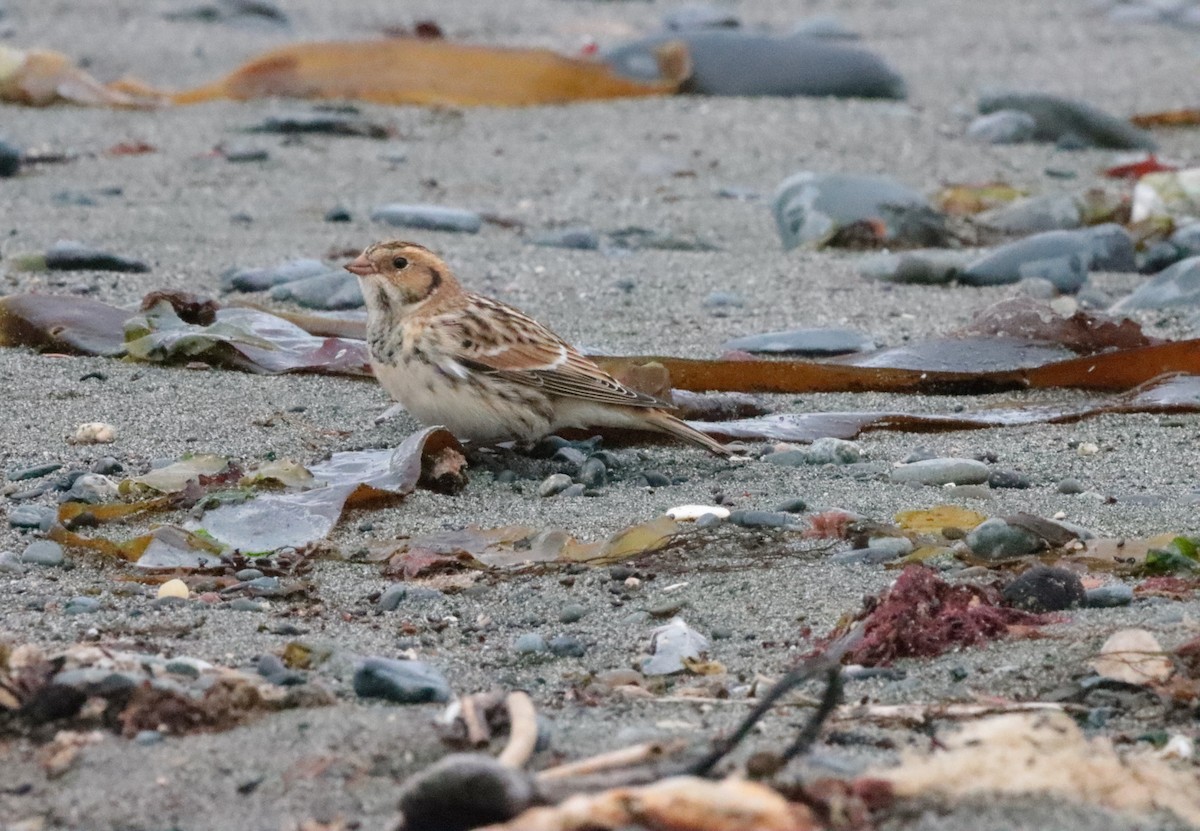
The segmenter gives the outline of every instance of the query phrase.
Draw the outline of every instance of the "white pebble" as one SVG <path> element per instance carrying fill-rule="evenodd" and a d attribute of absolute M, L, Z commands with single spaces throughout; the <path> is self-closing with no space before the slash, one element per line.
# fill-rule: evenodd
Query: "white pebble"
<path fill-rule="evenodd" d="M 630 576 L 624 580 L 624 585 L 626 588 L 633 589 L 639 588 L 641 584 L 641 580 L 638 577 Z"/>
<path fill-rule="evenodd" d="M 1053 515 L 1053 519 L 1057 520 L 1061 520 L 1066 519 L 1067 515 L 1065 511 L 1060 510 Z"/>
<path fill-rule="evenodd" d="M 174 578 L 162 584 L 159 588 L 157 594 L 158 598 L 167 597 L 176 597 L 185 599 L 190 596 L 190 590 L 186 583 L 180 579 Z"/>
<path fill-rule="evenodd" d="M 81 425 L 77 428 L 72 439 L 73 444 L 105 444 L 114 442 L 118 434 L 115 426 L 102 422 L 90 422 Z"/>
<path fill-rule="evenodd" d="M 1077 450 L 1077 454 L 1081 457 L 1096 455 L 1099 451 L 1099 448 L 1097 444 L 1092 442 L 1083 442 L 1078 445 Z"/>
<path fill-rule="evenodd" d="M 1156 754 L 1163 759 L 1185 761 L 1191 761 L 1195 753 L 1195 745 L 1193 739 L 1181 734 L 1173 734 L 1166 743 Z"/>
<path fill-rule="evenodd" d="M 678 521 L 694 521 L 705 515 L 710 514 L 714 515 L 721 519 L 727 519 L 731 512 L 725 507 L 688 504 L 671 508 L 666 511 L 667 516 Z"/>

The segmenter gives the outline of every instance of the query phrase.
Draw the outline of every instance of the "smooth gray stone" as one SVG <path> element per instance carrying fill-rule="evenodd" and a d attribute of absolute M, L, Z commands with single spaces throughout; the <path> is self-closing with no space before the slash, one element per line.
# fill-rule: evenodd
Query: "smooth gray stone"
<path fill-rule="evenodd" d="M 1016 283 L 1026 278 L 1047 279 L 1059 292 L 1074 293 L 1084 285 L 1090 270 L 1133 272 L 1136 268 L 1134 241 L 1125 230 L 1116 225 L 1103 225 L 1074 231 L 1050 231 L 1015 241 L 986 253 L 968 265 L 958 276 L 959 283 L 976 286 L 997 285 Z"/>
<path fill-rule="evenodd" d="M 883 223 L 885 240 L 910 245 L 938 246 L 946 237 L 945 219 L 920 193 L 887 176 L 801 171 L 785 179 L 777 188 L 772 204 L 773 214 L 785 251 L 801 246 L 819 246 L 827 243 L 841 230 L 859 222 Z"/>
<path fill-rule="evenodd" d="M 1124 312 L 1142 309 L 1155 309 L 1196 307 L 1200 305 L 1200 256 L 1195 256 L 1181 261 L 1161 272 L 1137 288 L 1134 292 L 1118 301 L 1110 308 L 1111 312 Z"/>
<path fill-rule="evenodd" d="M 987 481 L 989 474 L 987 465 L 974 459 L 958 458 L 937 458 L 900 465 L 892 470 L 890 476 L 892 482 L 900 484 L 944 485 L 952 483 L 959 485 L 982 484 Z"/>
<path fill-rule="evenodd" d="M 221 275 L 221 288 L 225 291 L 253 292 L 269 289 L 281 284 L 290 283 L 306 278 L 328 273 L 332 270 L 327 264 L 315 259 L 296 259 L 270 267 L 258 268 L 230 269 Z"/>
<path fill-rule="evenodd" d="M 513 649 L 518 654 L 543 654 L 549 652 L 549 647 L 544 637 L 537 633 L 524 633 L 518 637 L 514 643 Z"/>
<path fill-rule="evenodd" d="M 387 588 L 380 596 L 376 603 L 379 608 L 384 611 L 395 611 L 406 597 L 408 591 L 407 586 L 402 583 L 395 583 Z"/>
<path fill-rule="evenodd" d="M 1083 225 L 1083 215 L 1079 198 L 1073 194 L 1056 193 L 1020 198 L 1004 205 L 981 212 L 974 219 L 980 225 L 1010 234 L 1030 234 L 1047 231 L 1077 229 Z"/>
<path fill-rule="evenodd" d="M 903 555 L 892 550 L 871 548 L 854 549 L 831 556 L 829 561 L 843 565 L 852 565 L 857 564 L 864 565 L 879 564 L 892 561 Z"/>
<path fill-rule="evenodd" d="M 382 698 L 396 703 L 407 704 L 450 701 L 452 694 L 449 684 L 440 671 L 425 662 L 412 660 L 399 660 L 377 657 L 366 658 L 356 669 L 353 678 L 353 687 L 358 696 L 364 698 Z"/>
<path fill-rule="evenodd" d="M 979 103 L 979 113 L 988 114 L 1004 110 L 1017 110 L 1028 114 L 1036 120 L 1035 139 L 1041 141 L 1058 141 L 1065 136 L 1076 136 L 1086 141 L 1090 146 L 1115 149 L 1138 149 L 1153 150 L 1157 148 L 1157 143 L 1150 134 L 1087 103 L 1038 92 L 1002 92 L 982 96 Z"/>
<path fill-rule="evenodd" d="M 52 522 L 57 514 L 53 509 L 29 504 L 15 506 L 9 511 L 8 520 L 10 526 L 16 528 L 41 528 L 48 516 Z"/>
<path fill-rule="evenodd" d="M 1010 525 L 1001 519 L 994 518 L 985 521 L 972 530 L 966 537 L 966 542 L 971 551 L 984 559 L 1004 559 L 1023 556 L 1033 553 L 1041 548 L 1041 541 L 1033 534 L 1025 529 Z"/>
<path fill-rule="evenodd" d="M 805 328 L 792 330 L 771 332 L 747 336 L 730 340 L 722 346 L 722 350 L 772 354 L 784 354 L 808 356 L 822 356 L 871 351 L 876 348 L 874 341 L 868 336 L 850 329 L 830 328 Z"/>
<path fill-rule="evenodd" d="M 1036 613 L 1061 611 L 1085 604 L 1086 596 L 1080 577 L 1072 571 L 1062 568 L 1038 565 L 1021 573 L 1003 590 L 1004 600 L 1012 607 Z"/>
<path fill-rule="evenodd" d="M 64 613 L 68 615 L 87 614 L 93 613 L 100 610 L 101 605 L 100 601 L 95 598 L 86 596 L 78 596 L 68 600 L 63 609 Z"/>
<path fill-rule="evenodd" d="M 477 233 L 482 226 L 482 217 L 477 213 L 463 209 L 423 204 L 390 203 L 376 207 L 371 212 L 370 216 L 373 221 L 386 223 L 393 226 L 452 232 Z"/>
<path fill-rule="evenodd" d="M 4 141 L 0 140 L 0 178 L 7 178 L 15 176 L 19 173 L 22 162 L 22 153 L 20 149 Z"/>
<path fill-rule="evenodd" d="M 1091 608 L 1107 608 L 1125 606 L 1131 604 L 1134 596 L 1132 587 L 1122 584 L 1114 584 L 1086 590 L 1085 605 Z"/>
<path fill-rule="evenodd" d="M 879 57 L 865 50 L 805 34 L 780 37 L 736 30 L 703 29 L 662 34 L 620 45 L 604 54 L 604 60 L 619 73 L 639 80 L 658 80 L 660 73 L 655 50 L 668 41 L 681 40 L 687 45 L 694 71 L 681 88 L 683 92 L 710 95 L 751 96 L 824 96 L 902 99 L 906 96 L 906 86 L 900 75 Z"/>
<path fill-rule="evenodd" d="M 859 263 L 859 273 L 866 278 L 899 284 L 942 285 L 950 283 L 967 264 L 977 256 L 975 252 L 945 249 L 922 249 L 909 251 L 876 254 L 865 257 Z"/>
<path fill-rule="evenodd" d="M 690 3 L 669 10 L 662 16 L 663 29 L 676 32 L 703 29 L 738 28 L 742 25 L 738 16 L 725 8 L 713 5 L 697 3 Z"/>
<path fill-rule="evenodd" d="M 62 468 L 63 464 L 55 462 L 56 463 L 47 463 L 14 470 L 5 475 L 10 482 L 17 481 L 21 481 L 43 477 Z"/>
<path fill-rule="evenodd" d="M 968 126 L 966 134 L 969 139 L 990 144 L 1010 144 L 1027 142 L 1032 140 L 1036 131 L 1037 121 L 1027 113 L 1017 110 L 1000 110 L 989 114 L 980 116 Z"/>
<path fill-rule="evenodd" d="M 292 301 L 303 307 L 324 310 L 334 310 L 360 307 L 364 303 L 358 283 L 357 277 L 343 270 L 331 270 L 326 268 L 324 273 L 275 286 L 271 291 L 271 298 L 280 301 Z"/>
<path fill-rule="evenodd" d="M 597 250 L 600 246 L 600 239 L 598 234 L 588 228 L 578 227 L 547 231 L 531 236 L 528 240 L 531 244 L 540 246 L 580 250 Z"/>
<path fill-rule="evenodd" d="M 32 543 L 25 549 L 21 556 L 21 561 L 25 563 L 50 567 L 61 566 L 65 560 L 64 550 L 59 543 L 48 540 L 40 540 Z"/>
<path fill-rule="evenodd" d="M 730 513 L 728 521 L 734 524 L 745 527 L 778 528 L 786 528 L 792 526 L 796 521 L 795 517 L 789 513 L 755 510 L 737 510 Z"/>

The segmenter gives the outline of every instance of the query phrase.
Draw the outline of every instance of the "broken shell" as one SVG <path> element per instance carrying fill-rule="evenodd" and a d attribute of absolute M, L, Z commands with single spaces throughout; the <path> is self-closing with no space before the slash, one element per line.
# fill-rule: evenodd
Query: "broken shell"
<path fill-rule="evenodd" d="M 669 509 L 665 512 L 668 517 L 678 521 L 694 521 L 705 515 L 711 514 L 723 519 L 727 519 L 731 512 L 726 508 L 718 506 L 710 506 L 689 504 L 674 507 Z"/>
<path fill-rule="evenodd" d="M 159 598 L 168 597 L 176 597 L 185 599 L 190 596 L 190 590 L 185 582 L 178 578 L 174 578 L 160 585 L 157 595 Z"/>
<path fill-rule="evenodd" d="M 75 444 L 105 444 L 115 442 L 117 435 L 117 430 L 115 426 L 102 422 L 91 422 L 79 425 L 70 441 Z"/>

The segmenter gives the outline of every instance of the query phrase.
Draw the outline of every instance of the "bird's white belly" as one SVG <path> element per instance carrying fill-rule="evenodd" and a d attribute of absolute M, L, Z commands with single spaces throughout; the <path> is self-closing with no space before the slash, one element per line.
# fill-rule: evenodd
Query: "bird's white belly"
<path fill-rule="evenodd" d="M 548 433 L 551 425 L 531 399 L 518 395 L 515 401 L 488 390 L 490 379 L 469 381 L 454 377 L 424 361 L 410 360 L 396 365 L 373 363 L 376 376 L 385 390 L 415 418 L 426 425 L 443 425 L 461 439 L 485 443 L 517 439 L 536 439 Z M 512 396 L 512 385 L 505 385 Z"/>

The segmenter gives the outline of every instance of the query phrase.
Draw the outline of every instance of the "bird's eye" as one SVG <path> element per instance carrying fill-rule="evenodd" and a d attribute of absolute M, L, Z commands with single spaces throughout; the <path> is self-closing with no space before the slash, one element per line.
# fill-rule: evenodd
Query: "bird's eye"
<path fill-rule="evenodd" d="M 404 256 L 398 256 L 393 259 L 392 263 L 393 267 L 398 270 L 402 270 L 407 266 L 409 261 Z"/>

